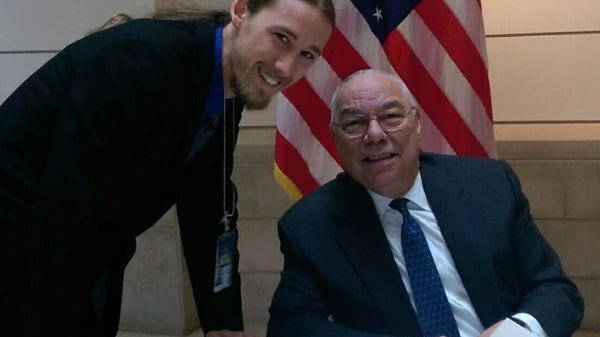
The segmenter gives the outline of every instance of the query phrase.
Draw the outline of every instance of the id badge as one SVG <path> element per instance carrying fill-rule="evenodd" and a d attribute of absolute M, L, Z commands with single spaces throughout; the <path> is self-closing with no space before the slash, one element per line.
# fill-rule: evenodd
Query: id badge
<path fill-rule="evenodd" d="M 231 286 L 232 285 L 233 271 L 233 263 L 236 246 L 237 231 L 228 231 L 219 236 L 217 244 L 215 275 L 213 292 L 216 293 Z"/>

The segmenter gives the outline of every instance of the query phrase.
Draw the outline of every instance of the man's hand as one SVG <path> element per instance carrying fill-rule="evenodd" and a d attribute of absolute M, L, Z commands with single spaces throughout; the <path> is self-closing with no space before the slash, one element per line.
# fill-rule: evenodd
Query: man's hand
<path fill-rule="evenodd" d="M 206 336 L 207 337 L 255 337 L 254 335 L 241 331 L 220 330 L 216 331 L 209 331 Z"/>

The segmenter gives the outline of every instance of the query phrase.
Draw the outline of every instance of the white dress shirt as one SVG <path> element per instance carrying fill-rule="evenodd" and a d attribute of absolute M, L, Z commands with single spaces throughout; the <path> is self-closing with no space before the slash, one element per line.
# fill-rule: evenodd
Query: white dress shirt
<path fill-rule="evenodd" d="M 413 185 L 404 197 L 410 201 L 406 204 L 410 213 L 422 229 L 433 257 L 460 334 L 463 337 L 477 337 L 483 332 L 484 328 L 477 315 L 459 275 L 454 262 L 443 237 L 434 214 L 427 200 L 419 172 Z M 393 199 L 369 191 L 373 200 L 394 257 L 412 305 L 415 309 L 414 299 L 403 255 L 401 241 L 401 227 L 403 220 L 401 213 L 391 208 L 389 204 Z M 545 333 L 535 318 L 527 313 L 519 313 L 514 316 L 524 321 L 533 333 L 541 337 L 546 337 Z"/>

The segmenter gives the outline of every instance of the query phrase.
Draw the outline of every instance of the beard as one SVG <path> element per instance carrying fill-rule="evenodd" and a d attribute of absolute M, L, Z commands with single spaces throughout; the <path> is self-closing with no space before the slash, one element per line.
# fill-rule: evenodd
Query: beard
<path fill-rule="evenodd" d="M 260 96 L 250 93 L 245 83 L 242 83 L 242 79 L 243 69 L 248 67 L 247 61 L 242 52 L 240 52 L 240 48 L 236 42 L 231 48 L 231 55 L 229 58 L 228 63 L 232 73 L 232 75 L 229 83 L 234 95 L 242 99 L 245 103 L 246 110 L 264 110 L 269 104 L 272 96 Z"/>
<path fill-rule="evenodd" d="M 269 104 L 271 100 L 272 96 L 258 97 L 249 93 L 246 87 L 241 84 L 237 77 L 234 75 L 230 82 L 230 86 L 233 90 L 235 96 L 240 97 L 245 103 L 245 108 L 248 110 L 262 110 L 266 108 Z"/>

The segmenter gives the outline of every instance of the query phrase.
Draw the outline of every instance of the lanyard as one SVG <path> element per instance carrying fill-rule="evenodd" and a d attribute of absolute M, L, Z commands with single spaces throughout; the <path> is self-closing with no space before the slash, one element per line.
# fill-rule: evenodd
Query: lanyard
<path fill-rule="evenodd" d="M 231 142 L 233 147 L 235 137 L 234 128 L 235 119 L 232 117 L 230 122 L 227 117 L 224 93 L 222 59 L 222 26 L 217 26 L 215 34 L 215 44 L 214 69 L 208 99 L 202 115 L 202 119 L 211 117 L 212 115 L 222 111 L 223 115 L 223 181 L 222 188 L 223 198 L 222 202 L 223 212 L 223 217 L 221 221 L 224 225 L 226 233 L 230 230 L 230 219 L 233 215 L 233 210 L 235 202 L 235 196 L 232 192 L 232 199 L 231 210 L 227 211 L 226 199 L 227 199 L 227 135 L 227 124 L 230 123 L 232 127 L 231 131 L 232 137 Z M 235 112 L 235 103 L 233 99 L 233 103 L 232 107 Z"/>
<path fill-rule="evenodd" d="M 215 41 L 214 70 L 212 75 L 211 84 L 206 103 L 202 114 L 201 121 L 219 112 L 224 110 L 224 89 L 223 82 L 222 57 L 222 27 L 217 25 L 215 35 Z"/>
<path fill-rule="evenodd" d="M 227 115 L 224 93 L 222 61 L 222 27 L 218 26 L 215 34 L 215 65 L 209 95 L 209 99 L 202 117 L 222 111 L 223 115 L 223 182 L 222 186 L 223 198 L 222 202 L 223 212 L 223 217 L 221 221 L 224 225 L 225 232 L 230 231 L 230 219 L 233 215 L 233 210 L 235 202 L 235 196 L 232 191 L 232 197 L 231 210 L 227 211 L 226 199 L 227 197 L 227 134 L 227 123 L 231 123 L 231 145 L 233 146 L 235 141 L 234 139 L 235 135 L 234 128 L 235 119 L 232 115 L 231 121 L 228 120 Z M 235 111 L 235 100 L 232 98 L 232 107 L 234 113 Z"/>
<path fill-rule="evenodd" d="M 227 117 L 224 93 L 222 59 L 222 26 L 217 26 L 215 32 L 214 68 L 207 97 L 203 111 L 199 121 L 199 128 L 187 158 L 190 160 L 200 147 L 207 142 L 212 133 L 210 124 L 214 127 L 218 119 L 216 115 L 223 112 L 223 190 L 223 200 L 222 204 L 223 210 L 223 217 L 221 221 L 224 224 L 226 233 L 230 228 L 230 219 L 233 214 L 233 210 L 235 202 L 235 196 L 232 192 L 232 199 L 231 210 L 227 211 L 226 199 L 227 197 L 227 148 L 227 124 L 230 123 L 232 127 L 231 134 L 231 145 L 233 146 L 235 142 L 235 134 L 234 130 L 235 118 L 232 116 L 230 121 Z M 232 108 L 235 113 L 235 102 L 232 98 Z"/>
<path fill-rule="evenodd" d="M 190 160 L 199 149 L 206 144 L 212 135 L 215 127 L 218 122 L 218 113 L 225 110 L 224 103 L 224 93 L 221 56 L 222 50 L 222 27 L 217 26 L 215 33 L 214 62 L 214 68 L 207 97 L 206 97 L 203 110 L 198 122 L 197 130 L 187 156 L 186 163 Z"/>

